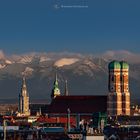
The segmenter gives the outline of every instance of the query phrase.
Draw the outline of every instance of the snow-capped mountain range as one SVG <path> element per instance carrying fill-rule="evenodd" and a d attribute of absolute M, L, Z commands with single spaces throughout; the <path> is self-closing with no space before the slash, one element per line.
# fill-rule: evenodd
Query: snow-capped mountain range
<path fill-rule="evenodd" d="M 132 97 L 139 97 L 140 81 L 140 54 L 137 54 L 126 51 L 108 51 L 102 54 L 83 54 L 64 52 L 60 53 L 44 53 L 46 52 L 40 53 L 34 52 L 25 54 L 21 54 L 7 55 L 0 51 L 0 98 L 17 98 L 21 88 L 22 76 L 25 75 L 27 80 L 27 85 L 30 97 L 34 99 L 40 98 L 44 99 L 49 100 L 51 92 L 56 71 L 58 76 L 60 89 L 62 94 L 64 94 L 64 90 L 65 80 L 67 79 L 68 82 L 69 94 L 76 95 L 80 94 L 84 95 L 91 94 L 89 95 L 102 94 L 107 95 L 108 91 L 108 63 L 112 60 L 123 60 L 127 61 L 130 65 L 130 89 Z"/>

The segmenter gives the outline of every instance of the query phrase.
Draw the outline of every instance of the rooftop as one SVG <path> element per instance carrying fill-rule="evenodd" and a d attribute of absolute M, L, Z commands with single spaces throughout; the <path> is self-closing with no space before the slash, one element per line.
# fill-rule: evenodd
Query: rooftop
<path fill-rule="evenodd" d="M 87 113 L 102 112 L 106 112 L 107 108 L 107 96 L 96 96 L 89 95 L 85 96 L 57 96 L 48 107 L 48 113 L 67 113 L 68 108 L 69 108 L 71 113 Z"/>

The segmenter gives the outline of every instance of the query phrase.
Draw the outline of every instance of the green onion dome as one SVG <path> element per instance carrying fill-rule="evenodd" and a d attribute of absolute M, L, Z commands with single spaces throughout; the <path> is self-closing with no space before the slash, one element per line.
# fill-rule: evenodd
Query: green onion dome
<path fill-rule="evenodd" d="M 121 67 L 120 62 L 117 61 L 113 61 L 109 63 L 108 68 L 111 69 L 121 69 Z"/>
<path fill-rule="evenodd" d="M 120 62 L 121 68 L 122 69 L 129 69 L 129 66 L 127 62 L 123 61 Z"/>

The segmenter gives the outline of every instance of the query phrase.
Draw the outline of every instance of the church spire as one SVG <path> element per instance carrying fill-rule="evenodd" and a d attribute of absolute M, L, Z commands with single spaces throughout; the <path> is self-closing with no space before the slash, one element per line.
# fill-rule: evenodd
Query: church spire
<path fill-rule="evenodd" d="M 25 76 L 23 76 L 22 83 L 22 90 L 27 90 L 26 85 L 26 81 Z"/>
<path fill-rule="evenodd" d="M 51 96 L 52 98 L 52 99 L 56 97 L 56 96 L 60 96 L 60 90 L 58 85 L 58 81 L 57 74 L 56 72 L 54 84 Z"/>
<path fill-rule="evenodd" d="M 29 105 L 29 96 L 28 95 L 26 83 L 25 76 L 23 76 L 22 81 L 21 93 L 19 95 L 19 113 L 25 115 L 29 115 L 30 114 Z"/>
<path fill-rule="evenodd" d="M 23 76 L 22 83 L 21 95 L 24 96 L 28 96 L 27 93 L 27 89 L 25 76 Z"/>
<path fill-rule="evenodd" d="M 57 74 L 56 72 L 55 78 L 54 87 L 57 88 L 58 88 L 58 83 Z"/>
<path fill-rule="evenodd" d="M 67 80 L 65 80 L 65 91 L 64 95 L 67 96 L 68 96 L 68 89 Z"/>

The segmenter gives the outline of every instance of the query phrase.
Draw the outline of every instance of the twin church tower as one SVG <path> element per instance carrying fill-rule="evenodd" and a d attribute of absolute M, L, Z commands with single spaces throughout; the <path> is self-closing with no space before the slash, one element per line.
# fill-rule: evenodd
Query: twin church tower
<path fill-rule="evenodd" d="M 111 61 L 108 66 L 109 72 L 109 80 L 108 87 L 109 91 L 108 98 L 108 105 L 107 109 L 108 113 L 110 116 L 123 115 L 130 115 L 130 100 L 129 83 L 129 79 L 128 81 L 129 73 L 129 66 L 126 62 L 122 61 L 121 62 L 115 61 Z"/>

